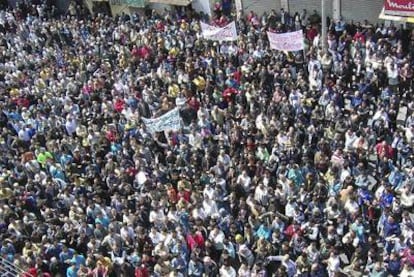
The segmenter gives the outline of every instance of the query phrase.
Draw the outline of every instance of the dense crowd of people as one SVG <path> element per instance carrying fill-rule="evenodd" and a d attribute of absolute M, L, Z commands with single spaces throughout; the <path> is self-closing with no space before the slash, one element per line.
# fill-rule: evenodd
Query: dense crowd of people
<path fill-rule="evenodd" d="M 326 50 L 320 36 L 320 16 L 303 11 L 292 16 L 285 11 L 270 11 L 259 17 L 253 11 L 236 18 L 239 39 L 233 42 L 204 41 L 200 33 L 200 19 L 222 27 L 234 18 L 227 6 L 216 5 L 213 18 L 187 11 L 111 17 L 103 15 L 85 16 L 81 7 L 71 6 L 67 15 L 57 17 L 55 9 L 43 4 L 20 6 L 0 12 L 0 119 L 1 137 L 0 216 L 1 266 L 5 267 L 7 261 L 26 271 L 25 276 L 195 276 L 286 276 L 290 277 L 357 276 L 414 276 L 413 189 L 414 106 L 412 94 L 414 31 L 400 27 L 329 20 Z M 306 49 L 296 53 L 271 50 L 265 31 L 285 32 L 304 29 Z M 150 134 L 141 118 L 155 118 L 177 107 L 181 110 L 182 129 Z"/>

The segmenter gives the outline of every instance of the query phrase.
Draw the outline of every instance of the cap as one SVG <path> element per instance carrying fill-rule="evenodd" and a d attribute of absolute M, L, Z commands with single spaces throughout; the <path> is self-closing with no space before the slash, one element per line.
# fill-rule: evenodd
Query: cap
<path fill-rule="evenodd" d="M 235 239 L 236 243 L 242 243 L 243 242 L 243 238 L 242 235 L 238 234 L 235 236 Z"/>

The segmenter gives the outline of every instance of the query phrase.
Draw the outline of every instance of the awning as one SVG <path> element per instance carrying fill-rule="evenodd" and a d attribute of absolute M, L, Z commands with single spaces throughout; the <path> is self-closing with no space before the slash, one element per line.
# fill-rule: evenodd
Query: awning
<path fill-rule="evenodd" d="M 186 6 L 192 3 L 192 0 L 148 0 L 148 3 L 156 3 L 165 4 L 181 6 Z"/>
<path fill-rule="evenodd" d="M 391 21 L 403 22 L 410 23 L 414 23 L 414 17 L 409 17 L 401 16 L 391 15 L 385 14 L 385 9 L 383 8 L 379 16 L 379 19 Z"/>

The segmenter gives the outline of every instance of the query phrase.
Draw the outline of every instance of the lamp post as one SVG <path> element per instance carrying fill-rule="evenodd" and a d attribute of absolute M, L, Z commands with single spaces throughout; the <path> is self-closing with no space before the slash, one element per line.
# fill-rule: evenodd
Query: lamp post
<path fill-rule="evenodd" d="M 326 11 L 325 0 L 321 0 L 321 24 L 322 26 L 321 31 L 322 49 L 325 51 L 327 48 L 327 41 L 326 37 L 327 33 Z"/>

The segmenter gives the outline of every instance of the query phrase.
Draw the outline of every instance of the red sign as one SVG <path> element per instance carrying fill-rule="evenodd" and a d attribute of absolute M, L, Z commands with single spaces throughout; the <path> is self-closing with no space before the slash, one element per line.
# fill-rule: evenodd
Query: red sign
<path fill-rule="evenodd" d="M 384 3 L 384 13 L 388 15 L 405 16 L 410 17 L 414 17 L 414 1 L 406 0 L 385 0 Z"/>

